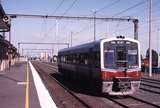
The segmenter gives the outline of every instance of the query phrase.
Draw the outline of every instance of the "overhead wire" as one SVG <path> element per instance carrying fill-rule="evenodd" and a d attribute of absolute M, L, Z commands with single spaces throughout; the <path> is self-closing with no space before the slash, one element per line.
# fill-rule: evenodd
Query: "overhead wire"
<path fill-rule="evenodd" d="M 96 13 L 97 13 L 107 8 L 110 8 L 120 2 L 122 0 L 117 0 L 115 1 L 110 4 L 105 5 L 105 6 L 97 10 Z M 92 29 L 92 26 L 94 25 L 91 25 L 86 27 L 83 28 L 79 31 L 73 34 L 76 34 L 74 35 L 81 33 L 79 32 L 84 32 L 82 31 L 90 29 L 90 26 L 91 26 Z"/>
<path fill-rule="evenodd" d="M 51 14 L 54 15 L 62 5 L 63 4 L 65 0 L 62 0 L 55 9 Z M 48 37 L 49 32 L 53 29 L 53 26 L 54 28 L 56 24 L 55 24 L 48 30 L 49 31 L 45 33 L 43 38 L 41 39 L 44 39 L 47 35 Z M 46 24 L 45 18 L 44 21 Z"/>
<path fill-rule="evenodd" d="M 139 11 L 139 10 L 137 11 L 136 12 L 129 15 L 130 16 L 132 16 L 136 14 L 137 15 L 142 14 L 140 15 L 144 15 L 140 12 Z M 160 4 L 159 1 L 154 3 L 154 7 Z M 144 11 L 148 9 L 148 7 L 146 6 L 142 9 L 141 10 L 142 11 Z M 153 13 L 158 12 L 160 11 L 153 11 Z M 147 2 L 148 2 L 148 1 L 147 0 Z"/>
<path fill-rule="evenodd" d="M 130 26 L 126 27 L 118 30 L 120 31 L 124 31 L 132 28 L 134 26 Z M 149 22 L 150 21 L 145 22 L 147 21 L 142 21 L 141 24 L 141 26 L 147 25 Z M 153 19 L 152 22 L 159 22 L 160 20 L 160 19 Z M 111 33 L 114 34 L 117 32 L 117 31 L 113 32 Z"/>
<path fill-rule="evenodd" d="M 141 5 L 147 2 L 146 1 L 146 0 L 143 1 L 138 3 L 128 8 L 121 11 L 117 13 L 112 16 L 113 17 L 117 16 L 128 11 Z M 93 28 L 93 25 L 92 27 L 88 27 L 88 29 Z M 101 24 L 103 23 L 99 23 L 97 24 Z M 82 30 L 79 31 L 84 32 Z M 81 32 L 76 32 L 79 33 Z M 117 3 L 118 3 L 118 2 L 117 1 Z M 85 28 L 85 30 L 86 30 L 86 29 Z"/>
<path fill-rule="evenodd" d="M 68 8 L 63 12 L 62 16 L 66 15 L 73 7 L 78 0 L 74 0 Z"/>
<path fill-rule="evenodd" d="M 146 0 L 143 1 L 138 3 L 128 8 L 121 11 L 117 13 L 112 16 L 113 17 L 117 16 L 128 11 L 141 5 L 147 2 Z"/>
<path fill-rule="evenodd" d="M 117 16 L 123 13 L 128 11 L 129 10 L 134 8 L 147 2 L 145 1 L 141 1 L 143 2 L 140 2 L 128 8 L 121 11 L 117 13 L 112 16 L 113 17 Z M 120 23 L 121 22 L 117 22 L 117 25 L 115 29 L 117 29 L 113 32 L 111 33 L 115 33 L 116 32 L 118 27 L 119 27 Z M 130 16 L 130 15 L 129 14 L 129 16 Z"/>
<path fill-rule="evenodd" d="M 140 25 L 145 25 L 149 23 L 149 21 L 148 20 L 144 20 L 140 22 L 143 23 Z M 123 30 L 132 28 L 132 26 L 130 26 L 120 29 L 120 31 Z M 133 13 L 128 16 L 133 16 L 134 14 L 138 15 L 136 14 L 141 14 L 142 16 L 141 12 L 135 12 L 137 13 Z M 158 3 L 160 2 L 155 2 L 154 5 L 154 7 L 160 4 Z M 155 22 L 160 20 L 160 19 L 154 19 L 151 21 Z M 149 9 L 147 8 L 149 7 L 144 7 L 146 8 L 142 8 L 144 9 L 140 11 L 143 11 Z M 160 12 L 158 11 L 153 11 L 153 13 Z M 113 32 L 111 33 L 113 33 L 117 32 L 115 31 Z M 138 11 L 139 11 L 139 10 L 138 9 Z"/>
<path fill-rule="evenodd" d="M 67 14 L 77 1 L 78 0 L 74 0 L 70 6 L 64 11 L 63 15 Z"/>
<path fill-rule="evenodd" d="M 122 0 L 117 0 L 113 2 L 109 4 L 108 4 L 101 8 L 97 10 L 96 9 L 96 13 L 97 13 L 107 8 L 109 8 L 121 1 Z M 63 28 L 65 28 L 69 25 L 67 23 Z M 86 15 L 84 16 L 89 16 L 93 14 L 88 14 L 90 15 Z M 85 26 L 84 30 L 86 28 Z M 74 2 L 73 1 L 73 3 L 74 3 Z M 82 31 L 82 30 L 81 29 L 81 31 Z"/>
<path fill-rule="evenodd" d="M 64 11 L 62 15 L 63 15 L 67 14 L 77 1 L 78 0 L 74 0 L 70 6 Z M 66 24 L 63 28 L 65 29 L 68 24 Z"/>
<path fill-rule="evenodd" d="M 66 14 L 67 14 L 77 1 L 78 0 L 74 0 L 70 6 L 66 9 L 62 15 L 62 16 Z M 61 7 L 64 2 L 64 0 L 62 0 L 55 10 L 54 13 Z M 47 34 L 53 29 L 53 28 L 54 27 L 50 28 Z M 55 26 L 57 24 L 52 25 Z"/>
<path fill-rule="evenodd" d="M 64 2 L 64 0 L 62 0 L 52 13 L 52 15 L 56 13 L 59 8 L 61 7 Z"/>
<path fill-rule="evenodd" d="M 120 0 L 116 0 L 116 1 L 110 4 L 108 4 L 101 8 L 97 10 L 96 9 L 96 13 L 97 13 L 107 8 L 109 8 L 118 3 L 119 1 L 120 3 Z"/>

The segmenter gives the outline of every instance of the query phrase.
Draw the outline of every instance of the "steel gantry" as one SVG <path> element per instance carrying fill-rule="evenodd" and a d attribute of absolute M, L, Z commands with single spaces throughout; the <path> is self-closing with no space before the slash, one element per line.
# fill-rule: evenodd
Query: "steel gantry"
<path fill-rule="evenodd" d="M 53 55 L 53 51 L 54 51 L 53 49 L 36 49 L 36 48 L 32 49 L 31 48 L 22 48 L 22 57 L 24 53 L 24 51 L 51 51 L 51 55 Z M 40 52 L 40 53 L 42 53 Z M 32 52 L 33 53 L 33 52 Z M 35 53 L 35 52 L 34 52 Z M 37 53 L 37 52 L 36 52 Z"/>
<path fill-rule="evenodd" d="M 116 17 L 108 18 L 99 17 L 93 16 L 95 17 L 90 17 L 80 16 L 82 17 L 76 16 L 56 16 L 42 15 L 31 15 L 27 14 L 29 15 L 25 14 L 6 14 L 11 17 L 9 18 L 41 18 L 45 19 L 43 18 L 50 19 L 65 19 L 80 20 L 93 20 L 95 24 L 95 20 L 108 21 L 116 21 L 129 22 L 133 22 L 134 26 L 134 39 L 137 39 L 138 41 L 138 19 L 134 18 L 114 18 Z M 94 32 L 95 30 L 97 28 L 94 28 Z M 95 36 L 94 37 L 95 39 Z"/>
<path fill-rule="evenodd" d="M 34 44 L 35 46 L 35 44 L 48 45 L 67 45 L 65 46 L 69 47 L 69 43 L 46 43 L 34 42 L 19 42 L 18 45 L 18 53 L 20 53 L 20 45 L 23 44 Z M 35 49 L 34 48 L 34 50 L 35 50 Z"/>

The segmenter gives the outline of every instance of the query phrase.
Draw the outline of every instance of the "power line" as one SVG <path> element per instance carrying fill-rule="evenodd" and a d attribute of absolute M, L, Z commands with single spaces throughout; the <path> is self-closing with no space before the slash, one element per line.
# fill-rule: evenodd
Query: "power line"
<path fill-rule="evenodd" d="M 110 4 L 108 4 L 101 8 L 96 11 L 96 13 L 101 11 L 107 8 L 109 8 L 118 3 L 119 1 L 120 3 L 120 0 L 116 0 L 116 1 Z"/>
<path fill-rule="evenodd" d="M 68 13 L 69 11 L 74 5 L 77 1 L 78 0 L 74 0 L 71 5 L 67 8 L 63 14 L 64 15 Z"/>
<path fill-rule="evenodd" d="M 101 11 L 107 8 L 109 8 L 118 3 L 119 1 L 120 3 L 120 0 L 116 0 L 116 1 L 110 4 L 108 4 L 101 8 L 96 11 L 96 13 Z M 75 34 L 79 34 L 79 33 L 84 31 L 85 30 L 91 29 L 89 28 L 92 26 L 89 26 L 82 28 L 80 31 L 75 33 Z M 87 25 L 88 25 L 88 24 L 87 23 Z"/>
<path fill-rule="evenodd" d="M 112 16 L 113 17 L 114 17 L 123 13 L 129 11 L 129 10 L 134 8 L 145 3 L 147 1 L 143 1 L 141 2 L 140 2 L 126 9 L 122 10 L 122 11 L 117 13 Z M 79 30 L 81 31 L 76 33 L 80 34 L 78 33 L 83 32 L 83 30 L 84 29 L 85 31 L 87 28 L 85 26 L 85 29 L 83 28 L 82 30 Z M 88 29 L 92 28 L 92 27 L 89 26 Z M 118 3 L 118 1 L 114 2 L 117 3 Z M 103 23 L 99 23 L 97 24 L 101 24 Z M 100 10 L 103 8 L 99 9 Z"/>
<path fill-rule="evenodd" d="M 114 34 L 119 31 L 123 31 L 127 30 L 132 28 L 134 26 L 130 26 L 120 29 L 118 29 L 118 31 L 115 31 L 110 34 Z M 141 27 L 142 26 L 144 26 L 148 24 L 149 23 L 149 19 L 148 21 L 142 21 Z M 152 22 L 159 22 L 160 20 L 160 19 L 153 19 Z M 146 31 L 146 33 L 147 33 L 147 32 Z"/>
<path fill-rule="evenodd" d="M 72 3 L 65 11 L 62 15 L 62 16 L 66 14 L 67 14 L 77 1 L 78 0 L 74 0 Z M 63 4 L 64 0 L 62 0 L 58 7 L 55 9 L 58 10 L 57 8 L 58 8 Z M 52 28 L 48 29 L 51 30 L 52 30 Z M 54 27 L 56 25 L 55 23 Z"/>
<path fill-rule="evenodd" d="M 53 16 L 57 11 L 60 7 L 61 7 L 64 2 L 64 0 L 62 0 L 59 4 L 55 9 L 52 14 Z M 50 28 L 49 28 L 48 32 L 45 33 L 43 37 L 44 39 L 46 35 L 47 37 L 50 31 L 51 31 L 56 24 L 55 24 Z"/>
<path fill-rule="evenodd" d="M 134 26 L 129 26 L 124 28 L 118 29 L 118 30 L 111 33 L 112 34 L 114 34 L 119 31 L 124 31 L 132 28 Z M 75 35 L 76 35 L 84 31 L 89 30 L 92 26 L 93 28 L 93 25 L 89 25 L 91 26 L 84 28 L 80 31 L 75 33 Z M 142 21 L 140 22 L 144 24 L 141 24 L 141 26 L 144 25 L 146 25 L 150 22 L 148 21 Z M 158 19 L 153 19 L 152 22 L 159 22 L 160 21 L 159 17 Z M 98 24 L 99 24 L 99 23 L 98 22 Z"/>
<path fill-rule="evenodd" d="M 56 13 L 57 11 L 62 5 L 64 1 L 65 0 L 62 0 L 59 4 L 55 9 L 52 14 L 52 15 Z M 45 34 L 44 32 L 44 37 L 43 35 L 42 39 L 46 37 L 48 35 L 49 31 L 51 31 L 53 28 L 51 27 L 48 31 L 47 33 L 47 30 Z M 44 17 L 45 26 L 46 25 L 46 21 Z M 54 23 L 53 27 L 56 25 Z M 41 34 L 42 34 L 42 33 L 41 32 Z"/>
<path fill-rule="evenodd" d="M 55 9 L 52 14 L 52 15 L 56 13 L 59 8 L 61 7 L 64 2 L 64 0 L 62 0 L 59 4 Z"/>
<path fill-rule="evenodd" d="M 135 15 L 140 14 L 143 15 L 141 14 L 143 13 L 139 12 L 139 9 L 138 12 L 136 12 L 132 14 L 128 15 L 131 16 L 133 16 L 133 14 L 137 14 Z M 149 21 L 147 21 L 147 24 L 146 21 L 140 21 L 145 23 L 146 24 L 140 24 L 143 25 L 148 24 Z M 159 5 L 159 2 L 155 2 L 154 6 L 155 6 Z M 142 10 L 141 11 L 143 11 L 149 9 L 147 8 L 149 7 L 146 7 Z M 155 20 L 151 20 L 155 22 L 156 20 L 157 22 L 157 19 L 153 19 Z M 128 28 L 129 29 L 132 27 L 130 26 L 131 27 L 126 27 L 126 29 Z M 116 33 L 116 31 L 115 31 L 111 33 Z M 125 30 L 125 29 L 122 29 L 122 31 Z M 152 12 L 155 13 L 155 11 Z M 158 20 L 159 20 L 159 19 L 158 18 Z"/>
<path fill-rule="evenodd" d="M 144 15 L 141 12 L 143 12 L 144 13 L 144 11 L 148 10 L 148 7 L 146 5 L 145 8 L 142 9 L 135 12 L 131 14 L 129 16 L 133 16 L 135 13 L 137 15 L 141 14 L 141 15 Z M 154 3 L 154 7 L 160 4 L 159 1 L 156 2 Z M 160 11 L 153 11 L 153 13 L 156 13 Z M 140 12 L 140 11 L 142 11 Z M 147 2 L 148 2 L 148 1 Z M 148 11 L 147 12 L 148 12 Z"/>
<path fill-rule="evenodd" d="M 96 11 L 96 13 L 101 11 L 107 8 L 109 8 L 118 3 L 119 1 L 120 3 L 120 0 L 116 0 L 116 1 L 110 4 L 108 4 L 101 8 Z M 62 28 L 67 28 L 65 27 L 69 25 L 67 24 Z M 90 13 L 89 15 L 91 15 Z M 86 16 L 88 16 L 87 14 Z M 76 1 L 77 0 L 75 0 L 75 1 Z M 74 3 L 74 2 L 73 1 L 73 3 Z M 85 28 L 86 28 L 86 27 L 85 26 Z M 76 34 L 77 34 L 77 33 L 76 32 Z"/>
<path fill-rule="evenodd" d="M 119 12 L 113 15 L 112 17 L 114 17 L 126 12 L 132 9 L 145 3 L 146 3 L 146 0 L 141 2 L 140 2 L 130 7 Z"/>

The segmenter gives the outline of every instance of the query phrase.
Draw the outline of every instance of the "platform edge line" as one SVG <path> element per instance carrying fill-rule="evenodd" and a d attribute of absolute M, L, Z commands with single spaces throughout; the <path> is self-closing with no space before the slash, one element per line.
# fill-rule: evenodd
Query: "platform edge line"
<path fill-rule="evenodd" d="M 29 60 L 30 67 L 32 72 L 33 78 L 35 85 L 38 96 L 39 101 L 41 108 L 57 108 L 56 104 L 55 103 L 51 97 L 48 91 L 44 85 L 38 73 L 34 67 L 33 66 L 31 62 Z"/>

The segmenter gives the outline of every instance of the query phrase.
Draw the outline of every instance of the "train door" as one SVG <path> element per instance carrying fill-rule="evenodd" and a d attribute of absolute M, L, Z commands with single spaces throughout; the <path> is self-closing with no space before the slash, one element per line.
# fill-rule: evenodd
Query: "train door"
<path fill-rule="evenodd" d="M 116 47 L 116 67 L 118 68 L 122 68 L 127 69 L 127 51 L 125 46 L 120 46 Z"/>
<path fill-rule="evenodd" d="M 89 60 L 89 79 L 92 79 L 93 77 L 93 66 L 94 68 L 93 64 L 94 60 L 93 61 L 94 58 L 93 53 L 93 49 L 91 47 L 89 50 L 89 58 L 88 56 Z"/>

